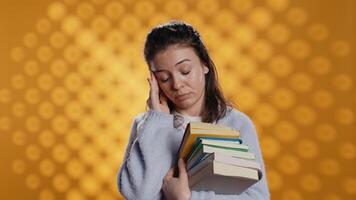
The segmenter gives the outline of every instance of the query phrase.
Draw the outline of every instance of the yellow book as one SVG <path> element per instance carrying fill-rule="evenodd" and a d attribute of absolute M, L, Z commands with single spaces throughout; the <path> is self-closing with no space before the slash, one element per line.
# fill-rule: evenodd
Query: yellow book
<path fill-rule="evenodd" d="M 229 127 L 226 126 L 207 123 L 199 122 L 190 122 L 187 126 L 178 152 L 179 158 L 183 158 L 185 160 L 188 155 L 191 151 L 195 142 L 198 137 L 224 138 L 239 138 L 240 134 L 238 130 L 234 130 Z"/>

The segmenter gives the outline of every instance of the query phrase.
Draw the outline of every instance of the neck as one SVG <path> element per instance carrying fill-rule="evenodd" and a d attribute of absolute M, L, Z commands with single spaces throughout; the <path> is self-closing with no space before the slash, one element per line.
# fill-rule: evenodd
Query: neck
<path fill-rule="evenodd" d="M 202 116 L 202 112 L 197 110 L 182 110 L 178 108 L 176 108 L 176 112 L 181 114 L 184 115 L 189 116 L 198 117 Z"/>

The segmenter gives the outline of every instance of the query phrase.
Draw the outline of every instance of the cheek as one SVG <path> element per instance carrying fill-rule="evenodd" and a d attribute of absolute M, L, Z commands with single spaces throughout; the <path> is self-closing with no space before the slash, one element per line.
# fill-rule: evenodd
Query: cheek
<path fill-rule="evenodd" d="M 197 89 L 199 89 L 204 88 L 205 82 L 205 76 L 206 75 L 202 74 L 198 73 L 200 74 L 195 74 L 195 75 L 191 77 L 191 86 Z"/>
<path fill-rule="evenodd" d="M 162 90 L 164 94 L 168 97 L 170 96 L 170 92 L 169 85 L 167 84 L 159 84 L 160 89 L 161 87 L 161 92 Z"/>

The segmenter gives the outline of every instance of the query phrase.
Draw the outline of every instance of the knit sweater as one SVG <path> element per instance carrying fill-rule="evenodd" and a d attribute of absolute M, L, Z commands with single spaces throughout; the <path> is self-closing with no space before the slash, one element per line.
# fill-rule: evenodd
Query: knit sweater
<path fill-rule="evenodd" d="M 131 130 L 131 133 L 122 165 L 118 174 L 117 179 L 119 190 L 126 199 L 133 200 L 153 200 L 164 199 L 163 193 L 161 189 L 164 177 L 170 168 L 176 165 L 178 149 L 182 139 L 187 121 L 182 126 L 175 128 L 173 125 L 174 115 L 152 110 L 150 110 L 135 117 Z M 261 164 L 263 177 L 260 180 L 242 193 L 238 195 L 220 195 L 216 194 L 212 191 L 192 191 L 191 200 L 227 200 L 231 199 L 238 200 L 268 200 L 270 197 L 267 183 L 264 164 L 255 128 L 251 120 L 243 113 L 235 109 L 230 109 L 222 119 L 218 120 L 218 124 L 222 124 L 240 131 L 240 138 L 249 146 L 249 150 L 255 154 L 257 162 Z"/>

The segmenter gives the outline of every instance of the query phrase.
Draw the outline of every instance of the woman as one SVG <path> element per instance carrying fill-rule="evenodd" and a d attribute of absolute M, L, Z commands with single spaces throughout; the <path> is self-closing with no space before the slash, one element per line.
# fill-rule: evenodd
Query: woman
<path fill-rule="evenodd" d="M 249 118 L 241 112 L 234 109 L 224 98 L 219 86 L 215 67 L 197 31 L 191 26 L 182 22 L 171 22 L 155 28 L 147 35 L 144 52 L 145 59 L 150 69 L 150 93 L 147 103 L 149 110 L 145 113 L 136 117 L 132 125 L 131 134 L 122 166 L 118 175 L 118 183 L 119 189 L 123 196 L 128 199 L 227 199 L 242 199 L 246 200 L 253 199 L 269 199 L 269 194 L 264 167 L 258 140 L 254 126 Z M 218 195 L 211 191 L 190 191 L 188 184 L 188 179 L 184 161 L 179 159 L 178 163 L 179 173 L 178 177 L 173 177 L 173 170 L 176 165 L 177 153 L 186 125 L 190 121 L 198 121 L 223 124 L 240 131 L 240 137 L 256 156 L 256 160 L 262 165 L 263 178 L 240 195 Z"/>

